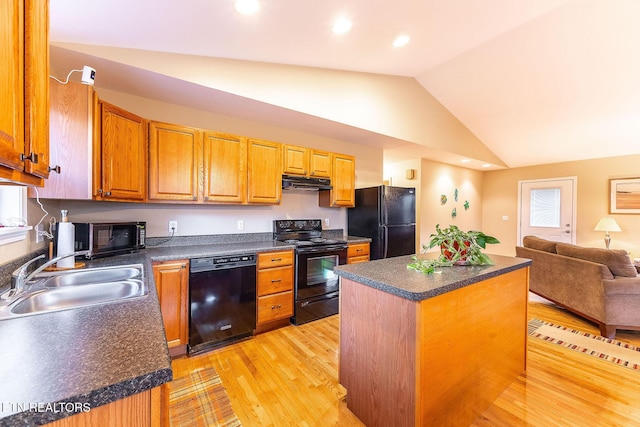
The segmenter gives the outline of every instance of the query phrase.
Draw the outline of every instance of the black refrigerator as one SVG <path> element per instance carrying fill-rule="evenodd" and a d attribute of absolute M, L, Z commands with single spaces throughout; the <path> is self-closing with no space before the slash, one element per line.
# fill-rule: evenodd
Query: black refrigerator
<path fill-rule="evenodd" d="M 415 188 L 385 186 L 355 189 L 355 208 L 348 208 L 348 234 L 352 236 L 367 237 L 372 239 L 370 246 L 370 260 L 415 254 Z"/>

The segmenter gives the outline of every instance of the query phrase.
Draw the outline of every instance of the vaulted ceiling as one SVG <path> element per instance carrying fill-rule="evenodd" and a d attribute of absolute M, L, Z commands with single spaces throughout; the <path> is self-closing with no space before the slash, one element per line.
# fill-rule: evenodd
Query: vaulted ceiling
<path fill-rule="evenodd" d="M 211 84 L 203 85 L 204 76 L 177 77 L 135 61 L 133 57 L 175 55 L 176 60 L 204 58 L 286 66 L 359 73 L 363 76 L 396 77 L 401 81 L 413 80 L 427 102 L 432 96 L 474 135 L 472 158 L 497 167 L 511 167 L 640 153 L 640 57 L 638 53 L 640 2 L 636 0 L 335 0 L 316 1 L 286 0 L 260 0 L 260 10 L 252 16 L 238 15 L 231 0 L 99 0 L 91 2 L 76 0 L 50 0 L 51 14 L 52 67 L 60 69 L 90 58 L 97 73 L 96 86 L 227 114 L 248 117 L 280 125 L 291 123 L 308 131 L 385 148 L 391 158 L 423 156 L 454 163 L 466 156 L 458 149 L 450 150 L 402 133 L 384 132 L 320 116 L 288 106 L 276 105 Z M 336 35 L 330 29 L 338 16 L 347 16 L 354 22 L 348 34 Z M 410 34 L 411 40 L 405 47 L 395 48 L 390 44 L 399 33 Z M 121 49 L 118 55 L 96 55 L 98 48 Z M 417 105 L 406 105 L 408 116 Z"/>

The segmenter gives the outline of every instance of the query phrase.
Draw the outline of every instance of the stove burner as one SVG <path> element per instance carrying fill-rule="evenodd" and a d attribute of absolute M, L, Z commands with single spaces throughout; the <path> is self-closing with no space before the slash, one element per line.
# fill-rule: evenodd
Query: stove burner
<path fill-rule="evenodd" d="M 296 245 L 296 247 L 325 246 L 340 244 L 347 244 L 342 240 L 322 238 L 322 226 L 320 220 L 276 220 L 274 223 L 274 240 Z"/>

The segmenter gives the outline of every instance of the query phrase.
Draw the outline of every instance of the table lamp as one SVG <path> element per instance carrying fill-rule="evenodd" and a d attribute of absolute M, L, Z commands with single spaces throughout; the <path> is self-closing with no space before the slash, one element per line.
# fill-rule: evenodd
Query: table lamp
<path fill-rule="evenodd" d="M 605 217 L 601 218 L 594 229 L 596 231 L 605 231 L 605 245 L 608 250 L 610 246 L 611 238 L 608 232 L 620 232 L 621 230 L 619 226 L 613 218 Z"/>

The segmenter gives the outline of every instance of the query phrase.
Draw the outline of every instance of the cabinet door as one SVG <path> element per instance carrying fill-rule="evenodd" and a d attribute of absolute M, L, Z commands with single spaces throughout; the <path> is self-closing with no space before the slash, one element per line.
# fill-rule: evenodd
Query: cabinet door
<path fill-rule="evenodd" d="M 323 151 L 312 150 L 310 158 L 310 171 L 309 175 L 314 177 L 331 178 L 331 153 Z"/>
<path fill-rule="evenodd" d="M 153 272 L 161 309 L 167 340 L 168 347 L 171 348 L 182 345 L 188 344 L 188 261 L 184 260 L 153 264 Z"/>
<path fill-rule="evenodd" d="M 53 168 L 59 167 L 59 172 L 50 174 L 43 188 L 38 191 L 40 197 L 46 198 L 63 199 L 88 200 L 92 198 L 91 174 L 92 168 L 90 156 L 92 143 L 93 115 L 97 94 L 91 86 L 73 82 L 64 85 L 52 80 L 50 88 L 50 128 L 49 132 L 50 148 L 50 162 Z M 30 197 L 35 197 L 35 193 L 30 187 L 29 192 Z"/>
<path fill-rule="evenodd" d="M 319 205 L 325 207 L 351 207 L 355 206 L 355 158 L 351 156 L 339 154 L 333 154 L 332 165 L 332 175 L 331 180 L 332 190 L 321 191 L 319 197 Z"/>
<path fill-rule="evenodd" d="M 248 144 L 248 203 L 265 204 L 279 204 L 281 199 L 282 187 L 282 146 L 280 143 L 249 139 Z"/>
<path fill-rule="evenodd" d="M 25 0 L 25 82 L 25 142 L 24 146 L 26 155 L 32 159 L 25 161 L 25 172 L 44 178 L 49 177 L 49 52 L 48 36 L 49 28 L 49 7 L 48 0 Z"/>
<path fill-rule="evenodd" d="M 283 161 L 284 159 L 283 171 L 285 174 L 306 175 L 309 173 L 309 151 L 307 148 L 288 145 L 284 145 L 284 152 Z"/>
<path fill-rule="evenodd" d="M 97 197 L 107 200 L 138 201 L 144 201 L 146 197 L 147 151 L 146 124 L 144 119 L 105 102 L 100 102 L 101 118 L 101 185 Z"/>
<path fill-rule="evenodd" d="M 2 55 L 0 78 L 0 136 L 0 164 L 12 169 L 23 170 L 24 162 L 20 159 L 24 149 L 24 5 L 23 0 L 3 0 L 0 4 L 0 48 Z"/>
<path fill-rule="evenodd" d="M 200 193 L 198 186 L 198 175 L 202 162 L 202 133 L 196 129 L 164 123 L 150 122 L 149 130 L 149 201 L 197 201 Z"/>
<path fill-rule="evenodd" d="M 219 133 L 205 132 L 204 141 L 204 198 L 206 202 L 229 203 L 244 203 L 246 199 L 247 165 L 246 139 L 241 137 Z"/>

